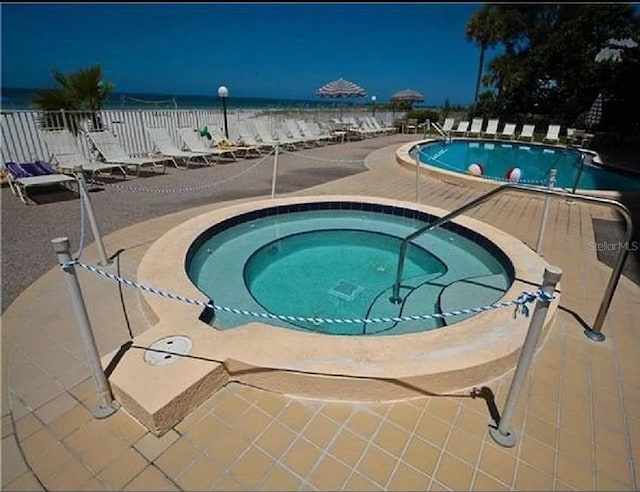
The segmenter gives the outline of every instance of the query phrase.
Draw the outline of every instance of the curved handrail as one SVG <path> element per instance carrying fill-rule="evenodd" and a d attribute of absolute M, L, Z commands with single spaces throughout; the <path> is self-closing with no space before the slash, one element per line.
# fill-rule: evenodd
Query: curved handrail
<path fill-rule="evenodd" d="M 390 301 L 397 304 L 403 301 L 399 295 L 401 278 L 403 271 L 406 252 L 409 242 L 421 235 L 439 227 L 465 212 L 483 203 L 498 194 L 508 191 L 513 191 L 533 194 L 548 195 L 585 202 L 592 202 L 616 208 L 624 217 L 626 224 L 623 246 L 615 264 L 592 329 L 585 330 L 585 334 L 596 341 L 603 341 L 605 336 L 601 334 L 601 329 L 615 290 L 622 272 L 623 267 L 629 251 L 628 245 L 633 235 L 633 225 L 630 211 L 625 205 L 615 200 L 588 195 L 511 183 L 507 183 L 488 192 L 475 199 L 468 202 L 452 212 L 430 224 L 412 233 L 402 241 L 399 254 L 397 274 Z"/>

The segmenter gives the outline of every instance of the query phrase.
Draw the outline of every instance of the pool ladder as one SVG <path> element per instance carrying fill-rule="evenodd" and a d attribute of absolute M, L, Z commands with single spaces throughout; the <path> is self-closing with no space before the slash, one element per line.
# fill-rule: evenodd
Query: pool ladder
<path fill-rule="evenodd" d="M 410 241 L 447 223 L 459 215 L 478 206 L 499 194 L 509 191 L 559 197 L 578 201 L 595 203 L 615 208 L 619 211 L 624 218 L 626 225 L 624 238 L 622 244 L 629 245 L 633 234 L 633 224 L 630 212 L 626 206 L 618 201 L 584 194 L 579 194 L 547 188 L 535 187 L 512 183 L 508 183 L 496 188 L 465 204 L 452 212 L 430 224 L 412 233 L 402 241 L 399 254 L 396 280 L 394 284 L 390 301 L 398 305 L 403 301 L 399 294 L 407 247 Z M 603 296 L 600 307 L 592 328 L 586 328 L 583 334 L 595 341 L 602 341 L 606 338 L 601 332 L 602 326 L 620 277 L 630 248 L 624 246 L 619 254 Z"/>
<path fill-rule="evenodd" d="M 429 123 L 431 127 L 433 127 L 444 139 L 445 143 L 450 143 L 452 139 L 450 135 L 436 122 L 430 122 L 427 120 Z"/>

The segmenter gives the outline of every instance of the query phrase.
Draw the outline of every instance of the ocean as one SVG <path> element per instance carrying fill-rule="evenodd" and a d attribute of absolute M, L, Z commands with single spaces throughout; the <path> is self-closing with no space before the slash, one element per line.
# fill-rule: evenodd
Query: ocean
<path fill-rule="evenodd" d="M 105 104 L 103 109 L 220 109 L 222 100 L 216 95 L 191 95 L 112 92 Z M 337 105 L 352 107 L 371 105 L 366 99 L 358 101 L 339 99 L 321 99 L 313 100 L 242 97 L 228 97 L 227 102 L 227 109 L 271 109 L 304 108 L 308 109 L 333 108 Z M 31 105 L 32 96 L 40 89 L 10 88 L 1 88 L 1 106 L 2 110 L 23 109 L 34 109 Z"/>

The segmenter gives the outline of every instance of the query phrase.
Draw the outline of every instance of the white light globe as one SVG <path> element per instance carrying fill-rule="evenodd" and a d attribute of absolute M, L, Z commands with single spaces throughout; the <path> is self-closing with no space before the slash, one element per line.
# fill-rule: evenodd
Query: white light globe
<path fill-rule="evenodd" d="M 229 92 L 226 86 L 220 86 L 218 89 L 218 93 L 219 97 L 224 98 L 225 98 L 228 96 Z"/>

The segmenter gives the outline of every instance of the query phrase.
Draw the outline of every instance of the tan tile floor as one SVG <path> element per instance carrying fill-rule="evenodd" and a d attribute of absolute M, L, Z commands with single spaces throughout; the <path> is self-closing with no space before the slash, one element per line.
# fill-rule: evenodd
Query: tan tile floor
<path fill-rule="evenodd" d="M 640 348 L 637 319 L 640 314 L 640 289 L 623 277 L 603 329 L 608 339 L 602 343 L 589 342 L 582 333 L 581 319 L 592 323 L 610 270 L 599 263 L 588 243 L 594 241 L 591 217 L 615 217 L 607 208 L 554 201 L 551 207 L 544 249 L 546 259 L 564 269 L 561 308 L 549 337 L 536 355 L 513 419 L 519 442 L 510 450 L 496 445 L 487 433 L 488 401 L 465 394 L 424 397 L 401 402 L 353 403 L 308 400 L 272 393 L 235 383 L 229 383 L 162 438 L 156 438 L 121 409 L 108 419 L 96 420 L 90 415 L 96 398 L 66 296 L 56 268 L 29 287 L 3 315 L 2 489 L 7 490 L 599 490 L 637 490 L 640 483 Z M 303 194 L 367 194 L 412 201 L 415 197 L 414 174 L 394 164 L 395 144 L 372 152 L 367 159 L 368 172 L 299 192 Z M 106 353 L 129 339 L 116 286 L 81 271 L 81 280 L 100 352 Z M 469 215 L 499 227 L 534 247 L 543 203 L 540 199 L 509 194 L 482 206 Z M 105 241 L 108 251 L 127 248 L 120 261 L 122 275 L 133 279 L 138 261 L 152 240 L 178 223 L 221 204 L 213 204 L 142 223 L 111 234 Z M 451 209 L 480 194 L 475 191 L 425 178 L 420 181 L 421 202 Z M 142 332 L 149 323 L 133 290 L 122 291 L 132 333 Z M 487 383 L 501 410 L 512 378 L 512 372 Z M 83 260 L 95 264 L 96 252 L 89 247 Z M 31 309 L 36 299 L 41 309 Z"/>

